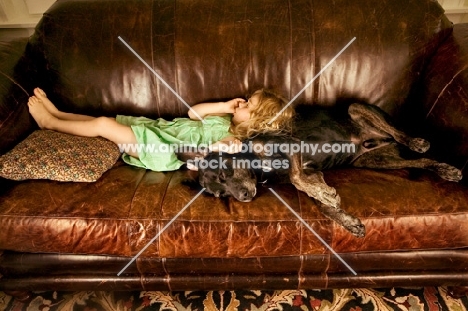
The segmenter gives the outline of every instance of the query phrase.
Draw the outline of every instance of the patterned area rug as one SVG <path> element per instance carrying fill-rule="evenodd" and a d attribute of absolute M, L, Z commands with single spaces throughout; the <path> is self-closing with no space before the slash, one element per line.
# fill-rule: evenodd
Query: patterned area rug
<path fill-rule="evenodd" d="M 365 289 L 305 290 L 264 291 L 211 291 L 171 292 L 173 293 L 155 291 L 137 292 L 36 292 L 26 301 L 18 301 L 0 291 L 0 310 L 13 311 L 92 311 L 169 310 L 222 310 L 226 311 L 243 310 L 344 310 L 348 311 L 385 310 L 431 311 L 436 310 L 449 310 L 464 311 L 468 310 L 468 298 L 454 299 L 449 296 L 446 288 L 427 287 L 423 288 Z"/>

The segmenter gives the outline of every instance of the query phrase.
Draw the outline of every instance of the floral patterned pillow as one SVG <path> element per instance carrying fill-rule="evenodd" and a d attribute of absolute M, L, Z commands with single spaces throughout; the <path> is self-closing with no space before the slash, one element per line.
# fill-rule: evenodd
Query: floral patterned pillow
<path fill-rule="evenodd" d="M 61 181 L 88 182 L 96 181 L 100 176 L 114 165 L 119 158 L 120 154 L 118 147 L 113 143 L 103 138 L 92 138 L 75 136 L 47 130 L 37 130 L 29 136 L 10 151 L 0 157 L 0 176 L 9 179 L 17 180 L 36 179 L 47 179 Z"/>

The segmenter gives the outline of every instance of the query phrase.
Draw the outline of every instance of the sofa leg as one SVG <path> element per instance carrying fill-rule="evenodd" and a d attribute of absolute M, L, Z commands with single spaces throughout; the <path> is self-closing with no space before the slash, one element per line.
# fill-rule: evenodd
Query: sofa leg
<path fill-rule="evenodd" d="M 4 293 L 15 298 L 17 300 L 21 302 L 27 301 L 31 296 L 31 292 L 25 291 L 9 291 L 5 290 Z"/>
<path fill-rule="evenodd" d="M 448 286 L 447 290 L 450 296 L 457 299 L 462 298 L 468 295 L 468 286 Z"/>

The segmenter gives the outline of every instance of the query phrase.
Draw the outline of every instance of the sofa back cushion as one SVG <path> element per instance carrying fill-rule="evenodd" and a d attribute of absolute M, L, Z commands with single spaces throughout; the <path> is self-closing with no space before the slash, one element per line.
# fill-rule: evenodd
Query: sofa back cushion
<path fill-rule="evenodd" d="M 275 88 L 291 99 L 307 84 L 355 37 L 354 41 L 294 102 L 333 104 L 343 98 L 357 98 L 380 106 L 391 113 L 396 113 L 405 100 L 427 61 L 437 46 L 451 31 L 451 26 L 437 2 L 430 0 L 408 1 L 385 1 L 363 0 L 356 1 L 280 0 L 256 1 L 178 0 L 89 1 L 63 0 L 57 2 L 44 16 L 31 42 L 37 47 L 35 56 L 45 60 L 43 88 L 50 93 L 62 109 L 95 114 L 127 114 L 169 118 L 186 114 L 188 108 L 156 77 L 155 72 L 189 105 L 204 101 L 242 96 L 261 87 Z M 151 70 L 125 45 L 124 40 L 147 64 Z"/>
<path fill-rule="evenodd" d="M 451 32 L 451 24 L 443 14 L 442 8 L 433 0 L 404 1 L 344 0 L 330 2 L 326 0 L 272 0 L 258 1 L 242 0 L 228 1 L 206 0 L 127 0 L 123 1 L 95 0 L 59 0 L 45 13 L 25 51 L 25 43 L 2 46 L 0 85 L 0 155 L 10 149 L 33 130 L 34 124 L 28 113 L 26 102 L 34 87 L 42 87 L 59 108 L 66 111 L 97 115 L 123 114 L 170 118 L 187 115 L 188 106 L 199 102 L 244 96 L 261 87 L 275 88 L 290 99 L 303 90 L 294 103 L 317 103 L 331 105 L 342 100 L 361 100 L 378 105 L 393 115 L 403 114 L 401 108 L 437 47 Z M 354 38 L 349 47 L 338 55 Z M 132 48 L 141 61 L 124 43 Z M 180 97 L 171 92 L 168 84 Z"/>
<path fill-rule="evenodd" d="M 34 123 L 30 119 L 27 107 L 27 103 L 29 95 L 27 89 L 29 89 L 30 83 L 34 78 L 34 72 L 31 67 L 24 54 L 27 43 L 27 39 L 0 42 L 0 155 L 11 149 L 14 145 L 25 137 L 30 133 Z"/>

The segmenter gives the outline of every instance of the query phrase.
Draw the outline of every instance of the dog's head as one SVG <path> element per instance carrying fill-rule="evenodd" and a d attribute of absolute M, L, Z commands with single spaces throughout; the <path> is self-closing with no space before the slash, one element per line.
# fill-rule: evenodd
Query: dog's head
<path fill-rule="evenodd" d="M 281 154 L 266 154 L 254 152 L 257 149 L 264 149 L 253 147 L 253 144 L 277 143 L 282 142 L 281 138 L 273 137 L 274 138 L 262 137 L 251 141 L 245 142 L 242 149 L 247 151 L 234 154 L 219 152 L 213 152 L 206 155 L 199 152 L 183 152 L 177 153 L 178 158 L 192 168 L 198 170 L 199 176 L 199 184 L 209 193 L 217 197 L 227 197 L 231 196 L 242 202 L 249 202 L 255 197 L 256 193 L 257 175 L 264 182 L 268 179 L 275 181 L 284 177 L 281 175 L 287 175 L 289 164 Z"/>
<path fill-rule="evenodd" d="M 200 185 L 205 188 L 207 192 L 217 197 L 224 197 L 231 196 L 242 202 L 249 202 L 256 196 L 256 189 L 257 179 L 253 170 L 247 167 L 236 167 L 236 154 L 226 154 L 212 153 L 201 159 L 200 159 L 195 164 L 198 168 Z"/>

